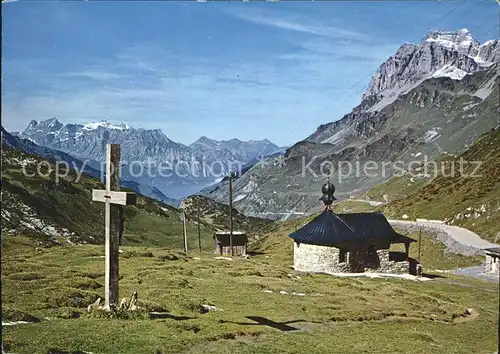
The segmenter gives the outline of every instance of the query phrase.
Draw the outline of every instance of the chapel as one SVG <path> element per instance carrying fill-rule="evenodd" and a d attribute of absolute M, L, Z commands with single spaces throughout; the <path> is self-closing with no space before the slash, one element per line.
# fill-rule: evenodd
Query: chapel
<path fill-rule="evenodd" d="M 382 212 L 372 212 L 337 214 L 332 211 L 331 206 L 336 199 L 334 196 L 335 190 L 334 186 L 328 179 L 322 188 L 323 196 L 319 199 L 324 202 L 325 208 L 321 213 L 308 223 L 288 236 L 294 240 L 294 269 L 300 271 L 332 274 L 345 272 L 358 273 L 367 272 L 390 273 L 402 273 L 417 274 L 417 261 L 409 256 L 409 246 L 414 240 L 395 231 Z M 404 252 L 390 252 L 391 244 L 404 244 Z"/>

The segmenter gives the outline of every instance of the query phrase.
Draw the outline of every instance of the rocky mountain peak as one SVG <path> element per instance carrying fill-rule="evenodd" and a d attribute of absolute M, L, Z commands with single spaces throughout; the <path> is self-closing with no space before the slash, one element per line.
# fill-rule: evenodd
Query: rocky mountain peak
<path fill-rule="evenodd" d="M 26 129 L 30 129 L 35 128 L 38 124 L 39 123 L 35 120 L 31 120 Z"/>
<path fill-rule="evenodd" d="M 48 129 L 48 130 L 53 132 L 59 130 L 64 125 L 55 118 L 51 118 L 44 121 L 42 121 L 37 125 L 38 129 Z"/>
<path fill-rule="evenodd" d="M 225 142 L 230 143 L 241 143 L 241 142 L 240 140 L 236 138 L 233 138 Z"/>
<path fill-rule="evenodd" d="M 418 45 L 406 43 L 401 46 L 396 53 L 384 62 L 373 76 L 364 96 L 363 101 L 375 96 L 377 100 L 371 99 L 367 111 L 377 111 L 393 102 L 401 95 L 409 91 L 427 79 L 439 77 L 447 77 L 457 80 L 461 80 L 467 75 L 487 69 L 500 60 L 500 47 L 497 40 L 490 40 L 481 45 L 466 28 L 456 31 L 443 31 L 431 30 Z"/>
<path fill-rule="evenodd" d="M 82 159 L 101 160 L 104 153 L 103 142 L 118 143 L 123 145 L 122 157 L 126 162 L 135 160 L 142 161 L 158 155 L 163 160 L 180 154 L 186 157 L 190 153 L 187 148 L 181 144 L 177 144 L 166 137 L 161 130 L 152 130 L 134 129 L 123 123 L 117 124 L 110 123 L 105 120 L 83 124 L 63 124 L 54 118 L 38 122 L 34 120 L 28 126 L 19 136 L 23 138 L 27 138 L 40 145 L 65 152 Z"/>
<path fill-rule="evenodd" d="M 52 118 L 38 122 L 37 120 L 32 120 L 27 127 L 23 132 L 19 134 L 21 138 L 26 138 L 32 140 L 36 140 L 32 136 L 38 137 L 43 135 L 46 142 L 49 143 L 53 141 L 58 132 L 62 129 L 64 125 L 55 118 Z"/>
<path fill-rule="evenodd" d="M 190 145 L 193 147 L 199 145 L 212 146 L 216 146 L 218 143 L 218 141 L 213 139 L 211 139 L 205 136 L 203 136 L 201 137 L 193 143 Z"/>

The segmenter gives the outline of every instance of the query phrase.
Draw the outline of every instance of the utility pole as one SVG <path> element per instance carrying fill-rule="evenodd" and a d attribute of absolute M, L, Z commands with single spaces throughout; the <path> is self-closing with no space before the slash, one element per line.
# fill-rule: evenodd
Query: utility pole
<path fill-rule="evenodd" d="M 183 227 L 184 245 L 184 252 L 187 253 L 188 251 L 187 235 L 186 224 L 186 216 L 185 212 L 182 212 Z"/>
<path fill-rule="evenodd" d="M 201 238 L 200 221 L 200 202 L 201 200 L 202 199 L 198 198 L 197 205 L 197 226 L 199 246 L 199 252 L 203 251 L 202 250 L 201 245 Z"/>
<path fill-rule="evenodd" d="M 419 244 L 418 253 L 418 263 L 421 263 L 421 233 L 422 229 L 420 227 L 419 229 L 419 235 L 418 246 Z"/>
<path fill-rule="evenodd" d="M 231 256 L 235 255 L 234 254 L 233 249 L 233 228 L 232 209 L 232 203 L 233 199 L 232 192 L 232 174 L 233 173 L 229 172 L 229 213 L 230 233 L 230 242 Z"/>

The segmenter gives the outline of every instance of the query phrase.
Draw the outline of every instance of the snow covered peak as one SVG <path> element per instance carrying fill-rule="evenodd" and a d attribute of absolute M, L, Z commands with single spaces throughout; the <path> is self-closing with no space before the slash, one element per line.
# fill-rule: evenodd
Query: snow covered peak
<path fill-rule="evenodd" d="M 372 101 L 366 101 L 371 108 L 364 109 L 378 110 L 392 102 L 403 93 L 407 92 L 427 79 L 435 77 L 449 77 L 456 80 L 461 80 L 467 75 L 483 70 L 487 70 L 490 66 L 500 61 L 500 45 L 498 40 L 490 40 L 481 45 L 466 28 L 455 31 L 443 31 L 431 30 L 419 45 L 403 44 L 394 55 L 381 65 L 373 77 L 363 98 L 372 97 Z"/>
<path fill-rule="evenodd" d="M 462 30 L 461 28 L 458 32 L 458 35 L 465 36 L 470 36 L 468 35 L 472 36 L 471 35 L 469 30 L 465 28 L 464 28 Z"/>
<path fill-rule="evenodd" d="M 461 48 L 468 49 L 471 45 L 475 47 L 479 46 L 479 42 L 475 40 L 470 31 L 465 28 L 458 31 L 459 32 L 448 31 L 444 31 L 432 30 L 426 37 L 421 44 L 428 43 L 435 43 L 439 45 L 443 46 L 447 48 L 456 50 Z"/>
<path fill-rule="evenodd" d="M 94 122 L 88 123 L 83 126 L 84 129 L 89 130 L 95 130 L 101 127 L 105 129 L 116 130 L 120 130 L 124 131 L 125 130 L 129 130 L 130 128 L 129 126 L 123 123 L 116 125 L 107 122 L 107 121 L 104 120 L 99 122 Z"/>

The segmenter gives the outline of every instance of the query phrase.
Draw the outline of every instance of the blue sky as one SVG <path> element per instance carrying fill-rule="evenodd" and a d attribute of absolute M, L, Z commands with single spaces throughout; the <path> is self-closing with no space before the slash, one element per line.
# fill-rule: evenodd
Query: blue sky
<path fill-rule="evenodd" d="M 358 103 L 373 71 L 405 42 L 419 42 L 431 28 L 454 30 L 467 27 L 480 42 L 498 37 L 498 5 L 492 0 L 460 2 L 262 2 L 204 2 L 91 2 L 36 1 L 23 0 L 3 3 L 2 125 L 9 131 L 22 130 L 30 120 L 56 117 L 64 123 L 102 120 L 150 129 L 160 128 L 173 140 L 188 144 L 203 135 L 216 139 L 239 138 L 245 140 L 267 138 L 279 145 L 291 144 L 309 135 L 321 124 L 339 119 Z"/>

